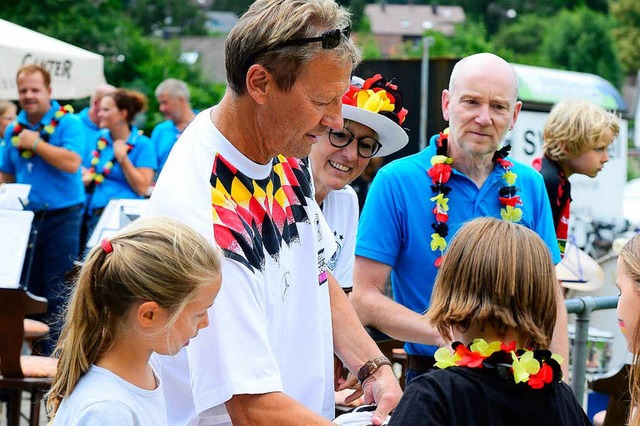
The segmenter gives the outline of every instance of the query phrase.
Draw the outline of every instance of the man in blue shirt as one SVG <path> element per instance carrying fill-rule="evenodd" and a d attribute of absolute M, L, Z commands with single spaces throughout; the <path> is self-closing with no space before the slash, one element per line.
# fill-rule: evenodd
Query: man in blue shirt
<path fill-rule="evenodd" d="M 21 110 L 16 122 L 9 125 L 5 133 L 5 144 L 0 162 L 0 183 L 16 182 L 32 185 L 27 208 L 35 212 L 32 232 L 37 235 L 33 253 L 32 267 L 26 284 L 30 292 L 48 298 L 48 310 L 45 320 L 51 327 L 50 339 L 46 341 L 43 350 L 47 355 L 51 352 L 58 336 L 56 321 L 63 308 L 66 296 L 64 281 L 65 274 L 72 269 L 74 260 L 78 257 L 81 216 L 85 197 L 80 168 L 84 134 L 80 120 L 73 115 L 70 107 L 61 107 L 58 102 L 51 100 L 50 74 L 39 65 L 26 65 L 17 72 L 17 85 Z"/>
<path fill-rule="evenodd" d="M 357 239 L 352 301 L 363 324 L 372 326 L 396 339 L 404 341 L 408 359 L 407 381 L 433 367 L 435 350 L 445 344 L 436 329 L 422 315 L 428 308 L 438 266 L 447 244 L 463 223 L 479 216 L 492 216 L 520 223 L 537 232 L 550 248 L 550 253 L 555 263 L 560 261 L 551 212 L 543 181 L 534 169 L 509 159 L 505 149 L 499 149 L 506 134 L 515 124 L 522 103 L 517 100 L 518 87 L 516 74 L 508 63 L 493 54 L 484 53 L 470 56 L 457 63 L 451 75 L 449 87 L 442 92 L 442 111 L 451 128 L 432 138 L 429 147 L 420 153 L 393 162 L 379 170 L 372 184 L 361 216 Z M 565 305 L 559 303 L 559 311 L 552 349 L 565 356 L 568 351 Z M 384 290 L 390 276 L 395 301 L 387 297 Z M 518 253 L 500 253 L 508 257 Z M 563 299 L 558 291 L 558 302 Z"/>
<path fill-rule="evenodd" d="M 90 99 L 90 105 L 77 114 L 81 121 L 85 132 L 84 144 L 85 150 L 83 154 L 83 162 L 90 161 L 91 155 L 96 145 L 96 143 L 99 137 L 98 134 L 100 131 L 98 115 L 101 99 L 107 94 L 114 92 L 116 89 L 114 86 L 107 84 L 97 86 Z"/>
<path fill-rule="evenodd" d="M 166 120 L 158 124 L 152 132 L 151 139 L 156 150 L 158 161 L 158 168 L 157 175 L 159 175 L 166 161 L 173 146 L 182 132 L 193 119 L 195 115 L 190 103 L 190 92 L 188 87 L 185 82 L 173 78 L 169 78 L 160 83 L 156 89 L 155 94 L 159 104 L 159 110 L 165 116 Z"/>

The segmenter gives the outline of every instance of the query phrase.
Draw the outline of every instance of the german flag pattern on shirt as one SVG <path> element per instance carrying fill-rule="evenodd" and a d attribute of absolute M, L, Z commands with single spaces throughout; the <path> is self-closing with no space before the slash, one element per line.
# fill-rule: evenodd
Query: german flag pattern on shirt
<path fill-rule="evenodd" d="M 265 255 L 270 255 L 277 263 L 282 244 L 290 245 L 299 240 L 298 223 L 310 223 L 306 209 L 307 201 L 312 195 L 309 170 L 300 160 L 279 156 L 273 159 L 270 175 L 266 179 L 258 180 L 247 177 L 218 153 L 214 161 L 211 179 L 213 222 L 215 240 L 227 257 L 237 261 L 248 267 L 252 271 L 257 270 L 264 271 Z"/>

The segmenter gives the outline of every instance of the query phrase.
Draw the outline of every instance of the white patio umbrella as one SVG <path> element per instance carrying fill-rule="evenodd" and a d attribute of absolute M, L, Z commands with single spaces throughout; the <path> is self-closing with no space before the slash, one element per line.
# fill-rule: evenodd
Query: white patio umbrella
<path fill-rule="evenodd" d="M 103 56 L 17 25 L 5 20 L 0 19 L 0 79 L 0 99 L 16 100 L 18 93 L 15 79 L 17 70 L 23 65 L 34 63 L 43 66 L 51 73 L 52 99 L 78 99 L 90 96 L 96 86 L 105 83 Z"/>

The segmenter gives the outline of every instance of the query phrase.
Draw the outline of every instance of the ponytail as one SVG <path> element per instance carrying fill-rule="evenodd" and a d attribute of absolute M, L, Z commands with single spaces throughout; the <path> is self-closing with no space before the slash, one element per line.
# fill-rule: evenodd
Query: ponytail
<path fill-rule="evenodd" d="M 69 303 L 65 318 L 65 323 L 57 346 L 54 352 L 54 356 L 59 356 L 57 371 L 50 390 L 47 395 L 46 405 L 49 416 L 53 419 L 63 398 L 72 392 L 80 379 L 97 359 L 104 347 L 109 344 L 110 335 L 108 326 L 109 315 L 105 306 L 97 303 L 94 297 L 95 293 L 96 281 L 100 279 L 100 274 L 106 255 L 103 250 L 93 250 L 88 257 L 76 280 L 75 287 Z"/>

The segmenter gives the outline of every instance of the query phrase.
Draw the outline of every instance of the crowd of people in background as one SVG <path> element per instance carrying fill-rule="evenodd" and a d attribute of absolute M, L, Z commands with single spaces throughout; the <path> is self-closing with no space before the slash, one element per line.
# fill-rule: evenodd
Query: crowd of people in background
<path fill-rule="evenodd" d="M 404 128 L 406 87 L 387 76 L 351 76 L 362 55 L 350 36 L 350 14 L 333 0 L 256 0 L 228 35 L 225 50 L 228 89 L 218 105 L 192 107 L 188 82 L 168 77 L 154 91 L 163 118 L 148 137 L 134 124 L 149 102 L 142 92 L 106 84 L 96 87 L 87 107 L 78 113 L 52 98 L 49 71 L 37 65 L 25 65 L 17 71 L 18 104 L 0 100 L 0 182 L 30 184 L 28 209 L 34 212 L 31 255 L 22 277 L 28 291 L 48 299 L 48 311 L 41 318 L 52 330 L 38 351 L 60 358 L 47 404 L 54 425 L 88 424 L 107 417 L 117 424 L 185 425 L 190 424 L 333 424 L 337 391 L 346 392 L 346 401 L 376 405 L 363 424 L 399 424 L 573 424 L 591 424 L 564 380 L 568 369 L 567 314 L 553 268 L 561 259 L 567 237 L 572 173 L 595 177 L 608 161 L 607 148 L 619 133 L 618 116 L 588 102 L 567 99 L 554 107 L 544 128 L 543 157 L 530 165 L 513 160 L 503 142 L 519 116 L 518 83 L 513 67 L 497 55 L 479 52 L 457 62 L 441 98 L 442 115 L 450 126 L 432 137 L 425 150 L 384 165 L 384 157 L 404 148 L 409 139 Z M 640 404 L 639 371 L 640 236 L 623 248 L 618 265 L 619 321 L 634 357 L 633 406 Z M 144 217 L 92 247 L 87 244 L 111 200 L 150 198 Z M 406 393 L 386 358 L 362 325 L 406 343 Z M 640 426 L 640 416 L 632 409 L 630 425 Z"/>

